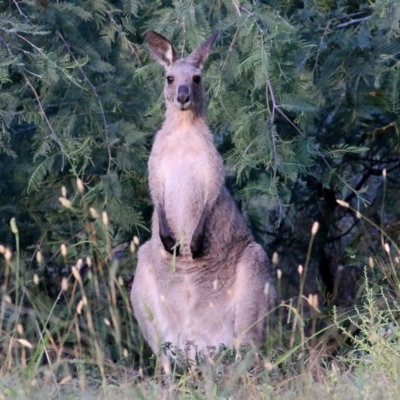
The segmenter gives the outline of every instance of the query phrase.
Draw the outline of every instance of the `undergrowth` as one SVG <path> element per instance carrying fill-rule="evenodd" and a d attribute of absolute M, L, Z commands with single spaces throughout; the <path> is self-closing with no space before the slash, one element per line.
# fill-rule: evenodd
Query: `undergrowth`
<path fill-rule="evenodd" d="M 334 296 L 324 300 L 321 293 L 305 293 L 305 279 L 314 238 L 318 233 L 318 223 L 313 224 L 309 249 L 304 265 L 298 268 L 300 285 L 298 299 L 280 299 L 276 309 L 268 320 L 267 341 L 261 350 L 256 353 L 250 349 L 235 351 L 221 346 L 212 357 L 199 356 L 197 362 L 181 363 L 173 368 L 171 376 L 161 375 L 157 361 L 143 340 L 132 313 L 129 297 L 139 239 L 135 236 L 130 243 L 118 243 L 106 213 L 90 208 L 90 217 L 83 222 L 84 229 L 68 243 L 53 243 L 51 248 L 20 249 L 18 221 L 10 220 L 10 228 L 16 240 L 13 250 L 0 245 L 1 260 L 0 351 L 0 399 L 13 398 L 41 399 L 46 398 L 132 398 L 155 399 L 165 398 L 200 399 L 297 399 L 308 398 L 347 399 L 400 398 L 400 349 L 399 252 L 397 246 L 382 231 L 382 249 L 380 258 L 365 260 L 364 278 L 353 306 L 345 309 L 336 307 Z M 71 203 L 64 189 L 59 200 L 66 218 L 80 218 L 85 203 Z M 273 255 L 279 297 L 281 276 L 278 254 Z M 351 208 L 348 203 L 338 202 L 342 207 Z M 358 218 L 366 218 L 355 211 Z"/>

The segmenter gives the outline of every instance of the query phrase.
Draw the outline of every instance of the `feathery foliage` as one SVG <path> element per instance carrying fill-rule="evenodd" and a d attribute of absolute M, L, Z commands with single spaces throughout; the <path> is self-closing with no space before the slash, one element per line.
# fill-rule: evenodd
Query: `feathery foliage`
<path fill-rule="evenodd" d="M 228 184 L 259 242 L 270 252 L 279 252 L 283 300 L 297 293 L 299 278 L 297 266 L 305 262 L 313 220 L 321 222 L 311 253 L 305 292 L 326 294 L 326 304 L 349 305 L 357 295 L 367 256 L 381 257 L 383 242 L 399 237 L 400 143 L 400 7 L 397 0 L 320 0 L 312 2 L 296 0 L 206 0 L 202 1 L 86 0 L 4 0 L 0 9 L 0 243 L 17 250 L 9 222 L 15 216 L 19 230 L 21 276 L 27 276 L 22 285 L 31 288 L 34 272 L 45 278 L 32 298 L 39 297 L 43 315 L 59 297 L 59 285 L 77 259 L 89 257 L 101 272 L 104 265 L 112 265 L 101 277 L 104 287 L 116 285 L 119 295 L 106 291 L 109 299 L 117 297 L 123 311 L 114 321 L 131 318 L 125 292 L 134 273 L 134 260 L 119 245 L 138 235 L 143 241 L 149 234 L 151 208 L 147 184 L 147 161 L 153 135 L 161 125 L 164 113 L 162 68 L 151 59 L 142 38 L 145 30 L 154 29 L 172 41 L 179 55 L 187 55 L 216 29 L 221 32 L 205 68 L 209 121 L 217 145 L 226 160 Z M 108 311 L 101 307 L 102 291 L 90 282 L 99 320 L 94 324 L 103 341 L 111 340 L 99 323 Z M 123 325 L 124 335 L 118 333 L 118 349 L 105 356 L 118 360 L 129 340 L 139 347 L 137 337 Z M 334 200 L 342 199 L 367 216 L 369 223 Z M 71 315 L 60 306 L 55 311 L 61 319 Z M 61 255 L 60 244 L 68 245 L 68 257 Z M 1 295 L 16 296 L 3 285 Z M 5 269 L 0 269 L 0 281 L 6 280 Z M 119 262 L 118 275 L 127 279 L 115 284 Z M 35 258 L 39 250 L 44 259 L 40 262 Z M 32 306 L 31 299 L 23 298 L 26 306 Z"/>

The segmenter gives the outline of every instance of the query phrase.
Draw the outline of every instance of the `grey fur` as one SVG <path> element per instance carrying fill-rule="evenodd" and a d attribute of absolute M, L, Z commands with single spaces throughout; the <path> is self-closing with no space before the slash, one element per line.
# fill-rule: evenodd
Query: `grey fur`
<path fill-rule="evenodd" d="M 217 36 L 216 32 L 186 59 L 176 59 L 175 52 L 169 41 L 154 32 L 148 32 L 147 37 L 152 56 L 166 68 L 166 77 L 173 78 L 173 83 L 165 83 L 166 117 L 162 128 L 157 132 L 149 160 L 149 180 L 154 209 L 152 224 L 152 238 L 139 249 L 137 268 L 131 294 L 131 299 L 135 315 L 146 339 L 155 353 L 159 353 L 161 344 L 168 342 L 183 350 L 188 342 L 193 342 L 199 350 L 222 344 L 231 347 L 250 344 L 258 347 L 265 339 L 265 317 L 273 306 L 275 293 L 269 272 L 270 264 L 267 256 L 262 247 L 255 242 L 244 218 L 240 213 L 225 186 L 223 162 L 213 143 L 213 138 L 205 119 L 205 96 L 203 84 L 194 82 L 192 77 L 201 76 L 201 69 Z M 189 93 L 187 102 L 182 96 L 185 92 Z M 194 357 L 193 351 L 188 351 L 188 357 Z M 164 358 L 166 369 L 169 362 Z M 177 246 L 172 248 L 177 240 Z"/>

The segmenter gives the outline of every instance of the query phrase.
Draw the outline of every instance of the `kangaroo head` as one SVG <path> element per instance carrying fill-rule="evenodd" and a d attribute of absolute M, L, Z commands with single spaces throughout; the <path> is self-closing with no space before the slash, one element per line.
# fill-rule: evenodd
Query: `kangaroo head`
<path fill-rule="evenodd" d="M 153 31 L 147 32 L 147 39 L 152 55 L 159 63 L 165 67 L 166 73 L 166 80 L 164 90 L 167 106 L 167 108 L 172 107 L 182 111 L 191 110 L 198 114 L 203 113 L 204 101 L 204 90 L 201 73 L 204 64 L 208 57 L 210 49 L 218 35 L 218 30 L 186 58 L 177 59 L 175 51 L 170 42 L 161 35 Z"/>

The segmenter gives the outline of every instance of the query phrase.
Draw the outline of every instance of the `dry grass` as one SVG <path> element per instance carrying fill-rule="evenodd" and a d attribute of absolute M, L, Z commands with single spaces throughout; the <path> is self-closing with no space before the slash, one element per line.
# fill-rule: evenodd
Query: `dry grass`
<path fill-rule="evenodd" d="M 370 267 L 366 267 L 365 278 L 358 303 L 350 310 L 321 309 L 317 296 L 301 296 L 295 301 L 282 302 L 268 327 L 268 341 L 260 355 L 244 350 L 239 360 L 232 351 L 221 349 L 214 358 L 190 367 L 175 366 L 172 377 L 158 376 L 157 362 L 144 344 L 132 314 L 129 299 L 130 282 L 138 239 L 133 239 L 128 249 L 113 246 L 107 215 L 92 210 L 92 219 L 85 222 L 85 231 L 69 243 L 62 243 L 56 250 L 36 249 L 31 256 L 20 250 L 17 221 L 10 222 L 15 238 L 15 253 L 0 245 L 0 271 L 1 292 L 0 315 L 0 399 L 93 399 L 231 399 L 400 399 L 400 331 L 398 323 L 400 314 L 398 275 L 399 258 L 391 256 L 389 244 L 382 244 L 384 258 L 375 260 L 374 278 L 378 272 L 389 283 L 380 286 L 371 284 Z M 311 241 L 304 267 L 300 268 L 300 295 L 304 293 L 305 276 L 312 245 Z M 312 228 L 312 241 L 317 232 L 317 225 Z M 125 251 L 123 259 L 115 255 Z M 281 278 L 278 272 L 278 292 Z M 276 255 L 273 263 L 279 266 Z"/>
<path fill-rule="evenodd" d="M 54 398 L 71 399 L 157 399 L 271 399 L 333 399 L 398 399 L 400 395 L 400 383 L 398 379 L 399 362 L 393 364 L 390 371 L 378 370 L 372 365 L 342 372 L 334 369 L 327 370 L 324 378 L 316 379 L 311 372 L 306 371 L 301 374 L 272 382 L 269 378 L 263 381 L 262 374 L 256 377 L 244 372 L 235 384 L 220 385 L 203 378 L 189 384 L 189 378 L 177 380 L 167 387 L 153 378 L 147 378 L 141 381 L 134 377 L 122 376 L 115 382 L 110 380 L 104 388 L 93 383 L 82 386 L 82 382 L 77 377 L 65 382 L 54 383 L 46 374 L 40 374 L 34 379 L 28 379 L 23 371 L 11 373 L 0 377 L 0 399 L 50 399 Z"/>

